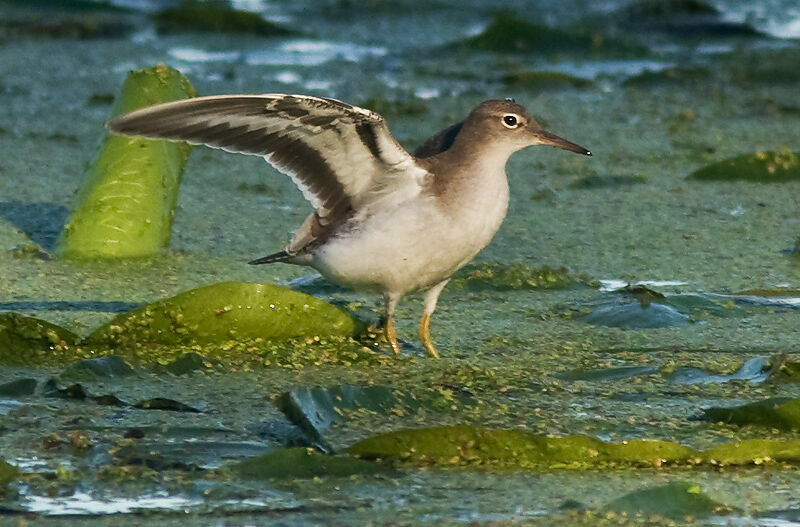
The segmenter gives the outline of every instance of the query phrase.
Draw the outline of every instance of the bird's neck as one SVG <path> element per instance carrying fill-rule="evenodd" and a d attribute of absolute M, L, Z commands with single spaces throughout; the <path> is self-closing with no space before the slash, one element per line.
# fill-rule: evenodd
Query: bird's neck
<path fill-rule="evenodd" d="M 509 192 L 505 169 L 506 162 L 510 154 L 496 149 L 485 149 L 480 152 L 454 147 L 438 156 L 432 190 L 445 207 L 456 207 L 463 212 L 473 212 L 477 214 L 488 214 L 490 210 L 502 210 L 504 216 L 507 205 Z"/>

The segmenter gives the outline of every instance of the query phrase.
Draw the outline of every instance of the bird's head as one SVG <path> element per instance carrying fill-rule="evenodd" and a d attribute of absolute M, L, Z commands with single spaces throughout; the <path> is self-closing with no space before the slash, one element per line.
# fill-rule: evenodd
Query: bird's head
<path fill-rule="evenodd" d="M 510 99 L 504 100 L 489 100 L 482 103 L 473 110 L 464 122 L 462 134 L 472 136 L 472 140 L 495 143 L 499 147 L 503 146 L 511 153 L 529 146 L 546 145 L 586 155 L 591 155 L 590 151 L 585 148 L 544 130 L 527 111 L 523 106 Z"/>

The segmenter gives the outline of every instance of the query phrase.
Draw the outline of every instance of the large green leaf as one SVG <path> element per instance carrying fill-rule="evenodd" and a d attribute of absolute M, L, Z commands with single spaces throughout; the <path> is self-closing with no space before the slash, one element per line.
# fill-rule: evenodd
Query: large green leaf
<path fill-rule="evenodd" d="M 251 339 L 283 339 L 297 337 L 345 335 L 354 335 L 362 329 L 360 323 L 342 310 L 320 299 L 276 285 L 238 282 L 225 282 L 188 291 L 171 298 L 161 300 L 116 317 L 92 333 L 87 340 L 91 343 L 102 343 L 111 345 L 134 346 L 141 344 L 202 344 Z"/>

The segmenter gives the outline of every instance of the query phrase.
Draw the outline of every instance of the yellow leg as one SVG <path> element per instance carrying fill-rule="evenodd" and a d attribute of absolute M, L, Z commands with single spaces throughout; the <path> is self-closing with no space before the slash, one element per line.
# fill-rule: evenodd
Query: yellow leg
<path fill-rule="evenodd" d="M 430 339 L 430 314 L 426 312 L 423 315 L 419 328 L 419 338 L 430 356 L 438 359 L 439 355 Z"/>
<path fill-rule="evenodd" d="M 397 334 L 393 322 L 392 317 L 388 315 L 384 329 L 385 338 L 391 347 L 395 355 L 399 354 L 400 350 L 400 345 L 397 340 Z"/>

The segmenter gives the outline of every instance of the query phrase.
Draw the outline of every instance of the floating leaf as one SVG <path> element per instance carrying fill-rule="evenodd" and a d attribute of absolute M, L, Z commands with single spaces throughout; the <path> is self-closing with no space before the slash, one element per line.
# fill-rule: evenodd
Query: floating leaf
<path fill-rule="evenodd" d="M 361 324 L 340 309 L 322 300 L 275 285 L 237 282 L 225 282 L 188 291 L 171 298 L 164 299 L 116 317 L 92 333 L 88 338 L 89 342 L 117 346 L 139 346 L 143 344 L 206 344 L 259 338 L 266 339 L 343 335 L 355 335 L 361 331 Z"/>
<path fill-rule="evenodd" d="M 740 406 L 728 408 L 713 407 L 704 410 L 705 417 L 710 421 L 744 425 L 750 424 L 786 430 L 800 429 L 800 399 L 772 398 Z"/>
<path fill-rule="evenodd" d="M 250 458 L 233 466 L 233 470 L 243 477 L 253 479 L 294 478 L 308 478 L 329 476 L 334 477 L 344 477 L 359 474 L 370 474 L 387 471 L 386 467 L 380 464 L 352 458 L 347 456 L 333 456 L 321 454 L 306 448 L 288 448 L 256 457 Z"/>
<path fill-rule="evenodd" d="M 78 342 L 79 338 L 73 333 L 65 329 L 45 321 L 11 312 L 0 313 L 0 364 L 6 365 L 23 366 L 51 361 L 55 358 L 53 349 L 64 349 Z"/>
<path fill-rule="evenodd" d="M 712 464 L 719 465 L 757 465 L 772 461 L 779 462 L 796 463 L 800 462 L 800 440 L 760 439 L 750 439 L 752 440 L 739 441 L 723 444 L 709 450 L 704 455 L 705 459 Z"/>
<path fill-rule="evenodd" d="M 624 513 L 630 515 L 640 515 L 645 517 L 658 516 L 674 520 L 682 520 L 686 518 L 701 519 L 714 515 L 720 515 L 732 512 L 732 508 L 712 500 L 702 492 L 697 485 L 681 482 L 675 482 L 662 486 L 635 491 L 611 502 L 601 509 L 604 512 Z"/>
<path fill-rule="evenodd" d="M 714 180 L 740 180 L 758 182 L 781 182 L 800 179 L 800 153 L 786 150 L 778 151 L 760 151 L 753 154 L 744 155 L 718 162 L 699 169 L 689 175 L 689 179 L 705 181 Z"/>
<path fill-rule="evenodd" d="M 368 459 L 384 459 L 418 464 L 453 465 L 478 465 L 504 469 L 541 470 L 555 468 L 589 468 L 621 464 L 627 466 L 645 465 L 649 466 L 688 461 L 697 457 L 696 450 L 677 444 L 663 441 L 636 440 L 620 443 L 608 443 L 585 436 L 549 437 L 516 430 L 492 430 L 463 425 L 399 431 L 371 437 L 357 443 L 348 450 L 351 454 Z"/>

